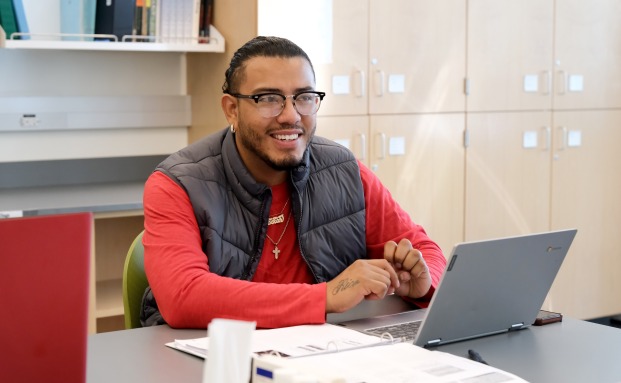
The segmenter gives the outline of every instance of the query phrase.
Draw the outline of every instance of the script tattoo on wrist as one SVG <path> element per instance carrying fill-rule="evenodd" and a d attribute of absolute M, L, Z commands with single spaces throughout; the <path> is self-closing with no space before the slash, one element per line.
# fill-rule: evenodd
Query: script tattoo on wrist
<path fill-rule="evenodd" d="M 344 280 L 339 281 L 338 285 L 332 290 L 332 294 L 335 295 L 342 291 L 343 291 L 356 285 L 360 283 L 359 280 L 346 279 Z"/>

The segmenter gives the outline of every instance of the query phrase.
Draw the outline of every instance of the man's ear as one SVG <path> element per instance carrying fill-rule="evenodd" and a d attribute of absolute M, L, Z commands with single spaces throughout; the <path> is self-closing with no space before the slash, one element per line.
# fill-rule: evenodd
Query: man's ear
<path fill-rule="evenodd" d="M 230 125 L 237 126 L 238 116 L 238 103 L 236 98 L 228 94 L 223 94 L 221 100 L 221 106 L 227 120 Z"/>

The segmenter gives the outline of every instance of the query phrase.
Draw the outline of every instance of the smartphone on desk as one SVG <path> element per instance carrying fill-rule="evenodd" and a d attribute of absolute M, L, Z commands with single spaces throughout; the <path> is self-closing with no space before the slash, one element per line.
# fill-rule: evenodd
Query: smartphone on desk
<path fill-rule="evenodd" d="M 562 314 L 557 312 L 553 312 L 544 310 L 540 310 L 533 325 L 538 326 L 539 326 L 551 323 L 560 322 L 562 321 Z"/>

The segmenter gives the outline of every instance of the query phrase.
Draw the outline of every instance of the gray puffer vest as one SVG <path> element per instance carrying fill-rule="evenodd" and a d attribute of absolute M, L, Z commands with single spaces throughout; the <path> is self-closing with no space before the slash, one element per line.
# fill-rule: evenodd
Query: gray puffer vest
<path fill-rule="evenodd" d="M 236 148 L 233 134 L 226 129 L 192 144 L 167 158 L 155 169 L 167 175 L 184 189 L 190 198 L 202 237 L 202 250 L 207 255 L 210 271 L 220 275 L 238 279 L 251 280 L 259 262 L 264 244 L 272 196 L 270 187 L 257 183 L 244 165 Z M 297 235 L 301 253 L 317 283 L 328 281 L 335 277 L 354 261 L 366 257 L 365 212 L 364 194 L 357 162 L 351 152 L 331 141 L 315 136 L 304 155 L 302 164 L 291 171 L 289 179 L 293 187 L 291 201 Z M 141 316 L 144 325 L 164 324 L 151 291 L 146 289 Z"/>

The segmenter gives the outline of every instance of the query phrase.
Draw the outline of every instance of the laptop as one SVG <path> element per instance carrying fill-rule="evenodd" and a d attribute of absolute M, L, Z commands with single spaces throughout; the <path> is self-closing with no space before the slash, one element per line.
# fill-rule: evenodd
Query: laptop
<path fill-rule="evenodd" d="M 442 278 L 427 309 L 412 310 L 400 313 L 342 322 L 338 324 L 348 328 L 376 335 L 388 333 L 394 338 L 401 337 L 421 347 L 429 347 L 526 328 L 534 322 L 573 240 L 577 229 L 565 230 L 457 244 L 453 249 Z"/>
<path fill-rule="evenodd" d="M 82 383 L 86 381 L 87 337 L 89 286 L 92 227 L 92 213 L 87 213 L 69 214 L 0 219 L 0 302 L 2 309 L 0 324 L 2 331 L 0 354 L 0 382 L 45 382 Z"/>

